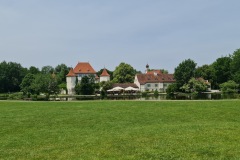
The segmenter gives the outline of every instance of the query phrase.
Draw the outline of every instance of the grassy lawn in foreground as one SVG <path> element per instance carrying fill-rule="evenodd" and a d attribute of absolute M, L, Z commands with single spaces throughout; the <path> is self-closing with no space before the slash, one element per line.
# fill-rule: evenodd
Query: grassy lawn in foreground
<path fill-rule="evenodd" d="M 240 159 L 240 101 L 236 100 L 230 101 L 160 101 L 156 102 L 144 101 L 99 101 L 77 102 L 26 102 L 0 101 L 0 159 L 139 159 Z"/>

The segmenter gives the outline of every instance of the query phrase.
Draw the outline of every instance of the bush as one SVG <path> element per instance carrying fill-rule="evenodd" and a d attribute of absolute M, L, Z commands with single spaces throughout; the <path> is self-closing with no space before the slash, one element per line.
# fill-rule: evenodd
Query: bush
<path fill-rule="evenodd" d="M 224 83 L 220 84 L 220 88 L 222 92 L 227 93 L 236 93 L 238 90 L 239 84 L 238 84 L 235 82 L 231 80 L 228 81 Z"/>
<path fill-rule="evenodd" d="M 157 97 L 159 96 L 159 93 L 156 89 L 154 92 L 154 96 Z"/>
<path fill-rule="evenodd" d="M 173 95 L 177 90 L 177 86 L 174 82 L 174 84 L 170 84 L 166 90 L 167 94 L 169 95 Z"/>
<path fill-rule="evenodd" d="M 0 100 L 7 100 L 9 96 L 9 94 L 0 94 Z"/>
<path fill-rule="evenodd" d="M 142 92 L 142 97 L 147 97 L 148 96 L 148 92 L 146 91 L 144 92 Z"/>
<path fill-rule="evenodd" d="M 9 95 L 7 99 L 12 100 L 22 100 L 24 97 L 23 92 L 18 92 L 10 94 Z"/>

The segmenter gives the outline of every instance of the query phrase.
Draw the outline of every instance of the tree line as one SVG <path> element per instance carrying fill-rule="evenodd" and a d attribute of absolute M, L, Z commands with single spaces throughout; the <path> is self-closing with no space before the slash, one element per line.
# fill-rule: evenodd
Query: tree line
<path fill-rule="evenodd" d="M 223 56 L 217 59 L 211 64 L 207 65 L 207 64 L 197 67 L 197 63 L 193 60 L 189 59 L 185 60 L 178 65 L 175 69 L 174 76 L 176 83 L 170 86 L 167 91 L 168 93 L 181 92 L 194 92 L 198 93 L 199 92 L 206 91 L 210 84 L 212 89 L 220 89 L 224 92 L 237 92 L 240 88 L 239 89 L 240 79 L 240 49 L 237 49 L 234 53 L 227 56 Z M 203 80 L 208 80 L 208 83 Z"/>
<path fill-rule="evenodd" d="M 167 91 L 168 93 L 181 92 L 195 92 L 206 91 L 209 86 L 204 80 L 209 80 L 212 89 L 221 89 L 227 91 L 235 91 L 239 89 L 240 79 L 240 49 L 237 49 L 234 53 L 229 55 L 218 58 L 211 64 L 207 64 L 197 67 L 197 63 L 193 60 L 189 59 L 182 61 L 175 69 L 174 76 L 176 83 L 169 86 Z M 14 62 L 8 62 L 4 61 L 0 63 L 0 93 L 4 93 L 23 92 L 24 94 L 29 96 L 35 94 L 37 95 L 41 93 L 49 94 L 57 94 L 62 89 L 66 90 L 66 76 L 71 68 L 64 64 L 60 64 L 55 67 L 49 66 L 45 66 L 40 69 L 34 66 L 27 68 L 23 67 L 21 64 Z M 83 86 L 90 83 L 92 84 L 91 94 L 101 87 L 105 90 L 111 87 L 111 83 L 133 83 L 135 75 L 142 72 L 136 70 L 129 64 L 121 62 L 113 71 L 107 70 L 112 80 L 108 83 L 104 82 L 98 85 L 94 84 L 91 78 L 84 78 Z M 79 84 L 76 89 L 78 94 L 85 94 L 84 88 Z M 96 72 L 99 77 L 103 69 Z M 169 72 L 166 70 L 162 69 L 165 73 Z"/>
<path fill-rule="evenodd" d="M 49 66 L 45 66 L 40 69 L 34 66 L 27 68 L 23 67 L 21 64 L 14 62 L 8 62 L 4 61 L 0 63 L 0 93 L 4 93 L 23 92 L 23 94 L 28 96 L 33 95 L 38 95 L 41 93 L 48 95 L 57 94 L 59 93 L 61 89 L 66 90 L 66 76 L 71 68 L 64 64 L 60 64 L 55 67 Z M 93 94 L 97 90 L 98 90 L 100 86 L 105 90 L 109 89 L 112 83 L 132 83 L 134 79 L 135 74 L 140 72 L 134 69 L 130 64 L 120 63 L 114 71 L 107 70 L 108 74 L 109 72 L 111 82 L 106 83 L 104 82 L 100 84 L 95 84 L 95 77 L 85 77 L 82 79 L 82 83 L 76 84 L 76 94 Z M 103 68 L 96 73 L 100 76 L 103 70 Z"/>

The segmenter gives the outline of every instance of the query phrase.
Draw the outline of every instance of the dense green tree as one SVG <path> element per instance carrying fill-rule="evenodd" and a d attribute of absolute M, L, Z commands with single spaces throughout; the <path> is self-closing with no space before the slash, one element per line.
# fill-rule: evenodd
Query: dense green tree
<path fill-rule="evenodd" d="M 114 84 L 110 81 L 102 81 L 104 82 L 100 82 L 100 86 L 101 90 L 104 90 L 102 91 L 107 92 L 107 90 L 111 89 L 113 85 Z"/>
<path fill-rule="evenodd" d="M 232 60 L 230 65 L 231 67 L 231 71 L 233 78 L 234 81 L 240 84 L 240 49 L 238 49 L 233 53 L 232 57 Z"/>
<path fill-rule="evenodd" d="M 59 93 L 60 90 L 59 87 L 56 76 L 52 75 L 51 75 L 48 80 L 48 82 L 47 93 L 50 95 L 56 94 L 55 95 Z"/>
<path fill-rule="evenodd" d="M 178 89 L 188 82 L 191 78 L 195 76 L 196 64 L 193 60 L 189 59 L 185 60 L 178 65 L 175 69 L 174 77 L 176 81 L 177 87 Z"/>
<path fill-rule="evenodd" d="M 100 82 L 99 86 L 100 84 L 100 88 L 101 92 L 100 91 L 101 95 L 101 98 L 105 98 L 107 94 L 107 90 L 112 89 L 113 85 L 114 84 L 110 81 L 102 81 L 104 82 Z"/>
<path fill-rule="evenodd" d="M 157 88 L 154 92 L 154 97 L 158 97 L 159 95 L 159 91 L 158 93 Z"/>
<path fill-rule="evenodd" d="M 62 83 L 57 86 L 61 89 L 67 90 L 67 86 L 66 83 Z"/>
<path fill-rule="evenodd" d="M 81 94 L 81 90 L 80 83 L 77 83 L 75 86 L 75 92 L 78 96 L 79 95 Z"/>
<path fill-rule="evenodd" d="M 49 95 L 53 94 L 57 94 L 59 91 L 59 86 L 58 86 L 56 77 L 52 76 L 54 75 L 46 74 L 39 74 L 34 76 L 36 77 L 35 78 L 31 85 L 31 89 L 32 88 L 34 93 L 37 94 L 44 93 Z"/>
<path fill-rule="evenodd" d="M 64 64 L 59 64 L 61 65 L 57 65 L 55 68 L 55 74 L 57 75 L 57 79 L 59 84 L 64 83 L 66 83 L 66 76 L 68 73 L 70 69 L 69 67 L 68 67 Z"/>
<path fill-rule="evenodd" d="M 178 89 L 176 83 L 172 83 L 174 84 L 171 84 L 167 87 L 166 92 L 168 95 L 173 95 Z"/>
<path fill-rule="evenodd" d="M 191 78 L 188 83 L 183 85 L 181 88 L 184 92 L 191 93 L 198 93 L 202 92 L 207 91 L 208 87 L 209 87 L 207 83 L 202 79 L 201 78 L 199 79 Z"/>
<path fill-rule="evenodd" d="M 43 66 L 41 70 L 41 73 L 44 74 L 52 74 L 54 72 L 54 68 L 53 67 L 48 65 L 49 66 Z"/>
<path fill-rule="evenodd" d="M 49 75 L 43 74 L 38 74 L 36 75 L 35 76 L 33 83 L 32 81 L 31 87 L 33 90 L 34 94 L 38 94 L 37 95 L 41 93 L 47 93 L 47 91 L 49 80 Z"/>
<path fill-rule="evenodd" d="M 20 85 L 21 91 L 26 95 L 28 95 L 28 97 L 32 94 L 33 94 L 34 91 L 33 90 L 31 86 L 35 78 L 33 74 L 29 73 L 23 78 L 23 79 Z"/>
<path fill-rule="evenodd" d="M 95 84 L 94 79 L 93 77 L 85 76 L 84 77 L 83 76 L 79 85 L 77 84 L 75 88 L 76 93 L 79 94 L 86 95 L 90 95 L 94 94 L 95 88 L 94 89 Z"/>
<path fill-rule="evenodd" d="M 40 72 L 40 71 L 37 67 L 31 66 L 29 69 L 29 73 L 34 74 L 39 74 Z"/>
<path fill-rule="evenodd" d="M 113 81 L 116 83 L 133 83 L 135 75 L 137 72 L 131 65 L 127 64 L 122 62 L 122 63 L 119 64 L 119 66 L 117 66 L 113 73 Z"/>
<path fill-rule="evenodd" d="M 214 70 L 214 71 L 216 79 L 215 82 L 216 82 L 216 86 L 218 89 L 219 84 L 226 82 L 232 78 L 231 75 L 230 65 L 232 61 L 231 57 L 227 56 L 225 57 L 218 58 L 212 65 Z"/>
<path fill-rule="evenodd" d="M 204 66 L 197 67 L 195 73 L 195 78 L 200 78 L 200 77 L 206 80 L 208 80 L 211 84 L 212 88 L 216 88 L 216 82 L 215 84 L 216 78 L 214 69 L 212 65 L 202 65 Z"/>
<path fill-rule="evenodd" d="M 1 93 L 12 92 L 16 92 L 20 91 L 20 85 L 23 79 L 27 73 L 27 69 L 22 67 L 21 64 L 13 62 L 8 62 L 4 61 L 0 63 L 0 91 Z"/>
<path fill-rule="evenodd" d="M 225 82 L 221 84 L 220 83 L 220 88 L 222 92 L 227 93 L 234 93 L 238 91 L 239 84 L 238 84 L 235 82 L 231 80 L 230 80 L 226 82 Z"/>

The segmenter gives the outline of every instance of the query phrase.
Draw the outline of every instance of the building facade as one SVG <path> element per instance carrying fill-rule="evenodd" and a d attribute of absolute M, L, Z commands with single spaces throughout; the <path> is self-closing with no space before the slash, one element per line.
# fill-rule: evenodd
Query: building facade
<path fill-rule="evenodd" d="M 69 95 L 74 95 L 75 93 L 75 87 L 77 83 L 81 83 L 81 81 L 82 77 L 87 76 L 94 76 L 95 78 L 95 83 L 98 83 L 102 81 L 108 81 L 110 80 L 110 76 L 107 72 L 105 68 L 100 76 L 100 79 L 97 75 L 97 73 L 90 64 L 89 62 L 78 62 L 74 69 L 72 67 L 67 75 L 66 74 L 67 91 Z"/>
<path fill-rule="evenodd" d="M 110 76 L 105 68 L 104 67 L 102 74 L 100 76 L 100 82 L 106 81 L 110 81 Z"/>
<path fill-rule="evenodd" d="M 146 72 L 145 74 L 138 74 L 135 76 L 134 83 L 138 86 L 140 91 L 142 92 L 147 91 L 153 91 L 157 90 L 159 92 L 166 92 L 167 87 L 171 84 L 175 83 L 174 77 L 173 74 L 165 74 L 160 71 L 162 70 L 153 70 L 149 71 L 149 64 L 148 66 L 147 64 L 146 69 L 147 67 Z"/>

